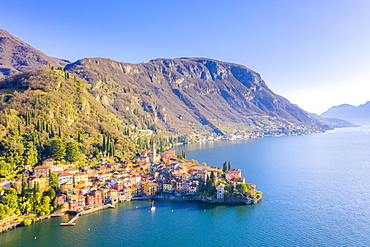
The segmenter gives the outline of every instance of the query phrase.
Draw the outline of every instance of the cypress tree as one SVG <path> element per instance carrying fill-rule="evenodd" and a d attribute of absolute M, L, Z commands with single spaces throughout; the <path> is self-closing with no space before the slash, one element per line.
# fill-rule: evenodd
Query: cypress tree
<path fill-rule="evenodd" d="M 81 134 L 79 130 L 78 132 L 78 134 L 77 138 L 78 142 L 82 142 L 81 138 Z"/>
<path fill-rule="evenodd" d="M 22 196 L 26 195 L 25 194 L 25 192 L 28 188 L 28 185 L 26 177 L 25 178 L 24 174 L 22 174 Z"/>
<path fill-rule="evenodd" d="M 102 144 L 102 152 L 105 152 L 106 148 L 106 139 L 105 135 L 103 135 Z"/>
<path fill-rule="evenodd" d="M 18 131 L 19 135 L 22 135 L 21 129 L 21 125 L 19 121 L 18 124 Z"/>
<path fill-rule="evenodd" d="M 226 172 L 227 170 L 227 162 L 226 160 L 223 164 L 223 172 Z"/>

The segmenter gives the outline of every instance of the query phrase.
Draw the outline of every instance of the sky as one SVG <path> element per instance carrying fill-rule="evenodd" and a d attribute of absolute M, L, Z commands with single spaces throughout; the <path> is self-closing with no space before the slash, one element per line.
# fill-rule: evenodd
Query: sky
<path fill-rule="evenodd" d="M 0 9 L 0 27 L 48 55 L 73 61 L 87 57 L 99 57 L 110 58 L 121 62 L 136 63 L 147 62 L 154 58 L 204 57 L 241 64 L 259 73 L 271 89 L 307 111 L 319 114 L 333 106 L 345 103 L 355 105 L 363 104 L 370 100 L 370 1 L 366 0 L 235 0 L 231 1 L 217 0 L 116 0 L 102 1 L 88 0 L 40 1 L 19 0 L 15 1 L 2 1 Z"/>

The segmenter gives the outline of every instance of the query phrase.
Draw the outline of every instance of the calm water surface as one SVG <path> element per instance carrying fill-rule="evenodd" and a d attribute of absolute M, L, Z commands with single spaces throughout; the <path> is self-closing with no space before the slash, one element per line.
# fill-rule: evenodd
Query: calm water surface
<path fill-rule="evenodd" d="M 267 138 L 237 142 L 227 141 L 181 146 L 176 149 L 186 151 L 188 159 L 194 159 L 212 165 L 221 167 L 224 160 L 229 160 L 233 167 L 243 169 L 243 174 L 248 182 L 256 184 L 258 189 L 263 191 L 263 202 L 252 206 L 214 206 L 201 203 L 156 201 L 156 212 L 150 212 L 150 202 L 146 201 L 123 203 L 115 209 L 101 211 L 80 217 L 75 227 L 60 227 L 58 223 L 67 221 L 67 217 L 48 220 L 0 234 L 0 245 L 5 246 L 227 246 L 362 246 L 370 244 L 370 133 L 370 127 L 359 128 L 339 129 L 321 134 L 274 138 Z"/>

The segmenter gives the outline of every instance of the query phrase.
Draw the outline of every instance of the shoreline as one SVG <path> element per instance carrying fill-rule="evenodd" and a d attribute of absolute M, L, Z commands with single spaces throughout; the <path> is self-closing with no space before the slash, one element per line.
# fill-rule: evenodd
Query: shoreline
<path fill-rule="evenodd" d="M 173 196 L 162 195 L 158 196 L 152 196 L 140 197 L 132 198 L 131 200 L 160 200 L 181 201 L 190 201 L 201 202 L 209 204 L 224 205 L 254 205 L 258 203 L 262 198 L 262 197 L 258 199 L 252 199 L 244 198 L 237 197 L 241 200 L 236 201 L 230 200 L 227 201 L 219 199 L 215 199 L 205 196 L 198 196 L 188 197 L 184 196 L 178 197 L 180 196 Z"/>
<path fill-rule="evenodd" d="M 17 222 L 14 222 L 7 225 L 7 224 L 0 226 L 0 233 L 13 229 L 17 227 L 21 227 L 25 226 L 23 222 L 28 219 L 32 219 L 33 223 L 46 219 L 50 219 L 52 217 L 59 217 L 66 214 L 75 214 L 84 215 L 98 211 L 106 209 L 115 208 L 116 204 L 121 203 L 128 202 L 126 201 L 121 201 L 115 204 L 106 204 L 96 205 L 94 207 L 84 210 L 79 211 L 78 208 L 74 210 L 60 211 L 53 212 L 53 213 L 48 215 L 35 217 L 31 217 L 22 219 L 19 217 L 16 218 Z M 218 205 L 226 205 L 230 206 L 235 205 L 254 205 L 258 203 L 262 198 L 258 199 L 248 199 L 247 203 L 242 201 L 238 202 L 213 199 L 214 200 L 208 200 L 209 198 L 202 196 L 196 197 L 196 198 L 172 196 L 165 196 L 162 195 L 158 196 L 153 196 L 135 197 L 128 201 L 154 200 L 182 201 L 202 202 L 203 203 Z M 61 226 L 68 224 L 66 223 L 61 223 Z"/>

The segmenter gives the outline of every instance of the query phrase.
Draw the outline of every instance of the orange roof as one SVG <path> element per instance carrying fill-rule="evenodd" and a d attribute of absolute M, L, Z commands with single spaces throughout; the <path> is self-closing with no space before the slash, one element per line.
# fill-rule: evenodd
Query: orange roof
<path fill-rule="evenodd" d="M 73 168 L 69 168 L 64 171 L 72 171 L 77 170 L 79 169 Z"/>
<path fill-rule="evenodd" d="M 37 166 L 33 168 L 35 169 L 48 169 L 49 167 L 50 166 L 40 165 L 42 166 Z"/>
<path fill-rule="evenodd" d="M 61 173 L 58 175 L 59 177 L 62 176 L 73 176 L 73 174 L 65 172 Z"/>
<path fill-rule="evenodd" d="M 74 175 L 76 176 L 82 175 L 86 175 L 88 174 L 81 172 L 79 172 Z"/>

